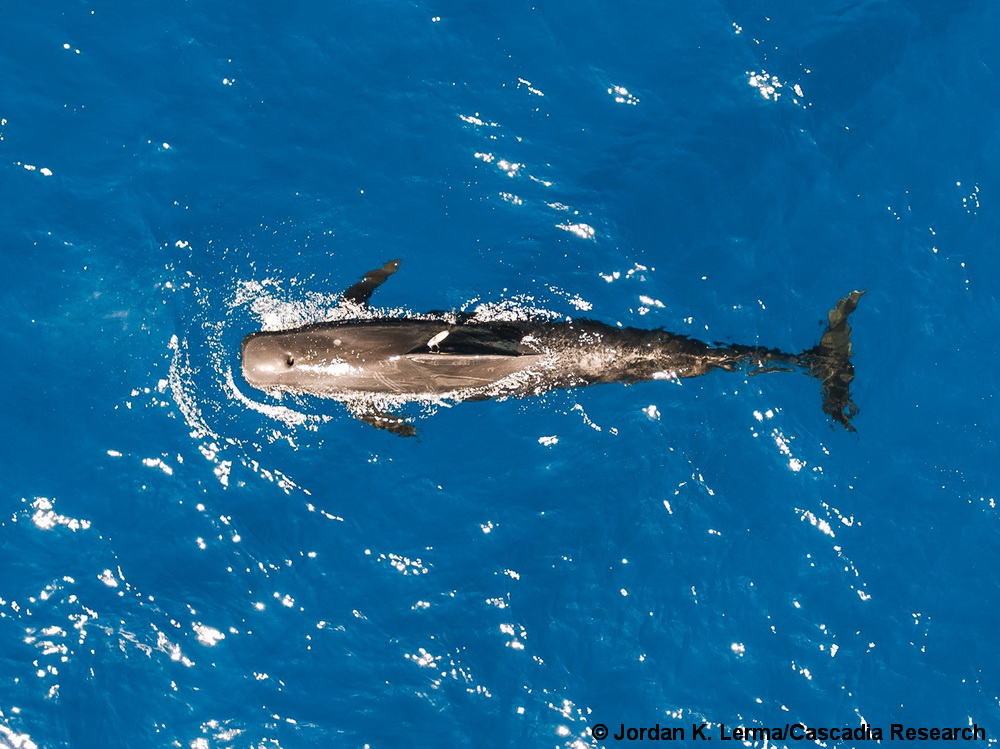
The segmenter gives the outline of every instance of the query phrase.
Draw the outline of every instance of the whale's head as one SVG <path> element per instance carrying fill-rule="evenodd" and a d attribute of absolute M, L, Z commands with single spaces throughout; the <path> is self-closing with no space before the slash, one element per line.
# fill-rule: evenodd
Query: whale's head
<path fill-rule="evenodd" d="M 357 357 L 344 346 L 340 339 L 294 332 L 264 332 L 251 334 L 245 337 L 241 347 L 241 359 L 243 376 L 250 385 L 263 390 L 313 390 L 320 382 L 330 385 L 345 376 L 355 374 L 359 371 Z"/>
<path fill-rule="evenodd" d="M 241 346 L 241 360 L 243 376 L 250 385 L 262 389 L 285 389 L 293 382 L 297 363 L 301 366 L 308 358 L 308 352 L 304 351 L 290 337 L 267 333 L 255 333 L 245 337 Z"/>
<path fill-rule="evenodd" d="M 370 385 L 370 380 L 386 367 L 394 368 L 410 344 L 393 333 L 393 328 L 371 330 L 361 326 L 331 326 L 316 325 L 291 330 L 252 333 L 244 338 L 241 348 L 242 373 L 247 383 L 256 388 L 271 391 L 294 391 L 321 394 L 331 394 Z"/>

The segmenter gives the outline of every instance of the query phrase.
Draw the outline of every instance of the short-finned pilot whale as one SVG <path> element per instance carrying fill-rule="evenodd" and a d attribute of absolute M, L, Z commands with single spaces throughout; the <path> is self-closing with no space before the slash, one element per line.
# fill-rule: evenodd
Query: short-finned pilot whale
<path fill-rule="evenodd" d="M 308 394 L 341 400 L 359 420 L 401 436 L 414 436 L 415 427 L 393 411 L 406 402 L 454 402 L 535 395 L 549 390 L 615 382 L 627 384 L 660 379 L 676 380 L 698 376 L 717 369 L 731 371 L 746 368 L 749 374 L 799 370 L 819 379 L 825 413 L 849 431 L 855 431 L 850 421 L 858 411 L 849 394 L 854 375 L 849 319 L 864 291 L 852 291 L 829 311 L 827 328 L 816 346 L 796 355 L 761 346 L 712 344 L 662 330 L 611 326 L 591 320 L 477 320 L 474 315 L 441 316 L 435 319 L 364 318 L 315 323 L 294 329 L 252 333 L 244 338 L 241 348 L 243 378 L 252 386 L 266 391 Z M 341 304 L 366 305 L 375 289 L 399 268 L 398 259 L 370 272 L 345 292 Z"/>

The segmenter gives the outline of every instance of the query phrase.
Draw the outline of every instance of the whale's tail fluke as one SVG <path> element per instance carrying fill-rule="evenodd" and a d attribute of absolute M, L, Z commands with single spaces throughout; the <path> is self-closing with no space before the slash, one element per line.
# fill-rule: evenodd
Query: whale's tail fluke
<path fill-rule="evenodd" d="M 804 352 L 799 358 L 799 363 L 806 368 L 809 374 L 820 381 L 824 412 L 849 431 L 856 431 L 850 422 L 859 410 L 851 399 L 850 386 L 855 376 L 852 359 L 851 329 L 848 320 L 865 290 L 855 291 L 840 300 L 828 314 L 828 325 L 818 345 Z"/>

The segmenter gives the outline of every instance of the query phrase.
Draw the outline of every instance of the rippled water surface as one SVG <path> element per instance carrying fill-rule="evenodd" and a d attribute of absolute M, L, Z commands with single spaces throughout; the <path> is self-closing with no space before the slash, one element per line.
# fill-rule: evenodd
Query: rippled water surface
<path fill-rule="evenodd" d="M 472 3 L 37 2 L 0 6 L 0 194 L 5 505 L 0 524 L 0 747 L 234 747 L 597 746 L 592 727 L 713 725 L 984 726 L 990 742 L 1000 735 L 997 542 L 998 182 L 1000 158 L 998 7 L 964 2 Z M 367 270 L 399 256 L 403 266 L 373 297 L 374 314 L 411 315 L 440 309 L 545 319 L 575 317 L 797 351 L 815 345 L 830 305 L 853 289 L 868 289 L 854 316 L 856 435 L 830 425 L 815 382 L 798 374 L 715 373 L 698 379 L 553 392 L 537 398 L 409 406 L 419 436 L 406 440 L 359 423 L 335 400 L 261 394 L 241 378 L 238 344 L 247 333 L 339 317 L 338 295 Z"/>

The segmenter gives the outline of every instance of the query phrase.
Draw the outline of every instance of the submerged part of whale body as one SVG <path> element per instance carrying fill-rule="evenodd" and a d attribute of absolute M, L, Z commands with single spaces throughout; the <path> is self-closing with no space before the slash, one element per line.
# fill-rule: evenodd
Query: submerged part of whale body
<path fill-rule="evenodd" d="M 264 391 L 302 393 L 338 399 L 361 421 L 403 436 L 413 436 L 414 426 L 392 412 L 405 402 L 442 402 L 530 396 L 550 390 L 613 382 L 630 383 L 660 379 L 680 380 L 720 369 L 731 371 L 746 367 L 751 375 L 771 371 L 802 371 L 820 380 L 824 412 L 852 432 L 851 420 L 857 411 L 849 392 L 854 376 L 849 318 L 864 291 L 852 291 L 829 311 L 829 323 L 818 345 L 797 355 L 775 349 L 742 345 L 714 345 L 661 330 L 613 327 L 591 320 L 556 322 L 544 320 L 486 321 L 470 316 L 442 316 L 434 319 L 363 318 L 313 324 L 289 330 L 253 333 L 242 340 L 242 373 L 249 384 Z M 364 307 L 375 289 L 398 269 L 398 259 L 370 272 L 345 292 L 342 303 Z"/>

